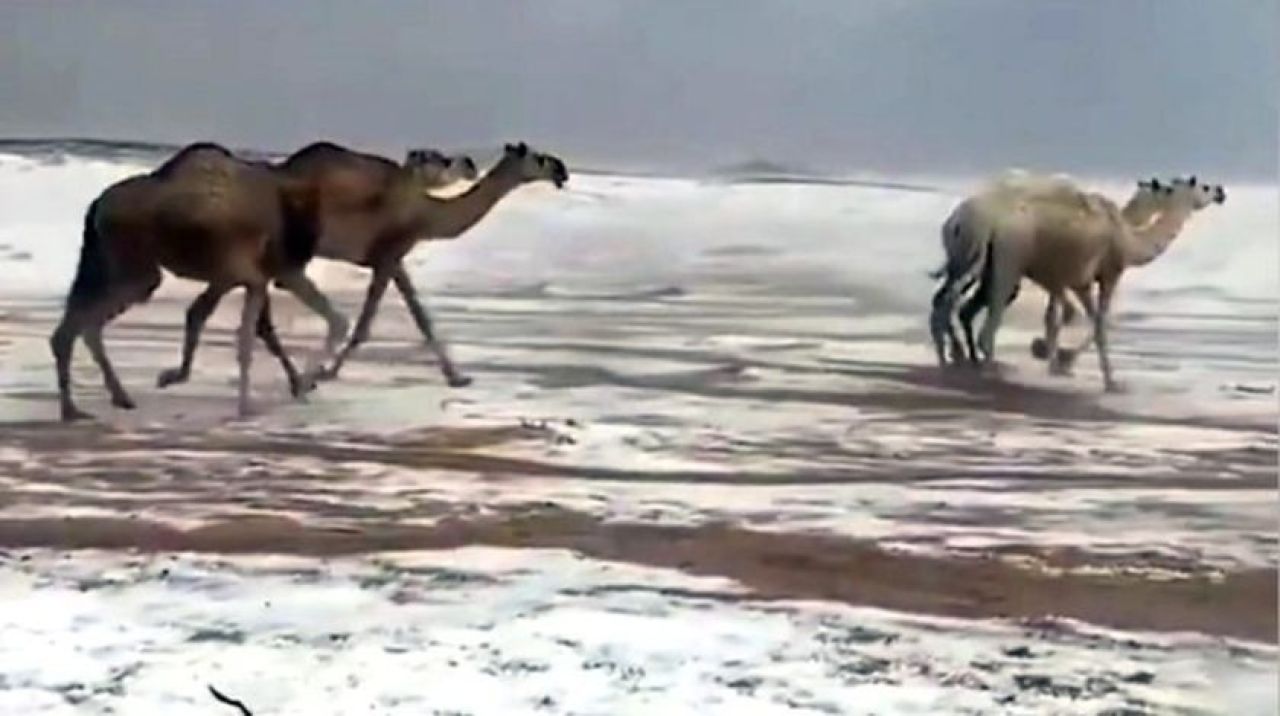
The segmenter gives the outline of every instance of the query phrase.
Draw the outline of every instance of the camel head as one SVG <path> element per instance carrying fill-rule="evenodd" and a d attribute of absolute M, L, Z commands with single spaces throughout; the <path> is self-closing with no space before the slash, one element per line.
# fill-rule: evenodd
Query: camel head
<path fill-rule="evenodd" d="M 499 163 L 499 167 L 516 173 L 522 183 L 535 182 L 541 180 L 549 181 L 559 188 L 563 188 L 569 177 L 568 171 L 563 161 L 553 155 L 536 152 L 522 142 L 518 144 L 507 144 L 504 148 L 504 154 Z"/>
<path fill-rule="evenodd" d="M 1199 181 L 1194 174 L 1187 178 L 1175 178 L 1169 184 L 1166 192 L 1172 201 L 1186 206 L 1195 211 L 1205 208 L 1212 204 L 1223 204 L 1226 199 L 1226 192 L 1221 184 L 1211 184 Z"/>
<path fill-rule="evenodd" d="M 469 181 L 475 179 L 478 173 L 474 161 L 466 155 L 448 156 L 434 149 L 410 149 L 406 155 L 404 165 L 416 179 L 429 187 L 445 186 L 456 181 Z"/>
<path fill-rule="evenodd" d="M 1154 177 L 1149 180 L 1139 180 L 1135 191 L 1123 208 L 1122 213 L 1131 226 L 1146 226 L 1170 205 L 1172 196 L 1169 190 L 1169 185 Z"/>
<path fill-rule="evenodd" d="M 450 171 L 454 174 L 455 180 L 464 181 L 472 181 L 476 180 L 479 174 L 477 166 L 473 159 L 469 156 L 464 154 L 459 154 L 450 157 L 451 164 Z"/>

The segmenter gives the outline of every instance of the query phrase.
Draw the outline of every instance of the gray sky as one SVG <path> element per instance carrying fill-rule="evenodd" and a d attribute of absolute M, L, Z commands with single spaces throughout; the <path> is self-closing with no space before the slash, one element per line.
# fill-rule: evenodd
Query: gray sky
<path fill-rule="evenodd" d="M 470 146 L 521 138 L 581 162 L 627 167 L 692 169 L 756 158 L 778 159 L 824 170 L 987 172 L 1009 165 L 1114 174 L 1191 171 L 1218 176 L 1276 177 L 1277 161 L 1280 9 L 1274 0 L 481 0 L 318 2 L 278 0 L 43 2 L 0 1 L 0 136 L 76 136 L 182 142 L 207 138 L 239 145 L 287 150 L 318 137 L 392 151 L 407 145 Z"/>

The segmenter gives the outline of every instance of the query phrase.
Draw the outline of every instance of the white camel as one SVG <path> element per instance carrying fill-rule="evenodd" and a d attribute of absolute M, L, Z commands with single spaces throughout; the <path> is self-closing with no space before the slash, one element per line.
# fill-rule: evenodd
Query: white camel
<path fill-rule="evenodd" d="M 1058 357 L 1058 335 L 1061 324 L 1060 309 L 1068 290 L 1073 292 L 1093 322 L 1091 341 L 1096 341 L 1105 389 L 1110 393 L 1119 389 L 1111 368 L 1106 325 L 1114 292 L 1125 269 L 1146 264 L 1162 254 L 1179 234 L 1191 215 L 1214 203 L 1226 201 L 1223 186 L 1200 183 L 1193 177 L 1160 188 L 1166 206 L 1143 226 L 1131 226 L 1115 203 L 1097 194 L 1085 194 L 1083 202 L 1045 195 L 1032 195 L 1015 202 L 1013 209 L 993 217 L 988 252 L 991 269 L 991 284 L 987 292 L 987 316 L 979 340 L 986 362 L 995 360 L 994 339 L 1010 297 L 1023 277 L 1031 279 L 1047 292 L 1050 298 L 1044 316 L 1046 355 L 1052 373 L 1067 372 Z M 1096 302 L 1091 288 L 1098 286 Z"/>
<path fill-rule="evenodd" d="M 1153 178 L 1149 181 L 1139 181 L 1135 193 L 1120 212 L 1126 224 L 1132 228 L 1142 228 L 1148 226 L 1160 212 L 1172 207 L 1177 199 L 1170 186 L 1162 185 L 1158 179 Z M 988 253 L 980 284 L 957 313 L 964 332 L 967 350 L 967 359 L 972 363 L 978 363 L 979 353 L 974 341 L 973 326 L 975 316 L 987 306 L 987 296 L 991 283 L 991 261 Z M 1065 371 L 1074 360 L 1078 351 L 1088 345 L 1088 341 L 1078 349 L 1059 349 L 1059 364 Z M 1062 325 L 1071 324 L 1077 312 L 1072 301 L 1065 295 L 1062 304 Z M 1044 338 L 1036 337 L 1031 346 L 1032 355 L 1040 360 L 1047 360 L 1047 344 Z M 1094 193 L 1085 197 L 1073 199 L 1063 194 L 1062 198 L 1067 201 L 1092 202 L 1104 201 L 1107 197 Z M 1016 285 L 1006 304 L 1012 303 L 1019 293 Z"/>
<path fill-rule="evenodd" d="M 943 224 L 941 235 L 946 261 L 931 277 L 946 277 L 932 299 L 930 329 L 940 365 L 948 363 L 943 338 L 949 342 L 952 362 L 966 360 L 966 352 L 955 333 L 954 322 L 958 298 L 982 279 L 983 288 L 989 286 L 990 261 L 987 250 L 996 226 L 1005 217 L 1016 214 L 1020 205 L 1026 200 L 1054 201 L 1092 211 L 1099 211 L 1106 197 L 1083 192 L 1070 177 L 1060 174 L 1051 176 L 1035 175 L 1022 170 L 1011 170 L 990 182 L 980 191 L 961 202 Z M 1149 221 L 1162 207 L 1165 200 L 1157 180 L 1139 182 L 1137 191 L 1121 212 L 1130 226 L 1140 226 Z M 972 337 L 971 325 L 973 317 L 986 302 L 978 303 L 985 293 L 981 288 L 960 314 L 968 343 L 967 360 L 976 362 L 978 358 Z M 1073 312 L 1070 303 L 1065 303 L 1068 317 Z M 1016 285 L 1008 301 L 1017 297 Z"/>
<path fill-rule="evenodd" d="M 1161 186 L 1155 179 L 1151 182 L 1159 189 L 1156 202 L 1158 211 L 1164 211 L 1173 226 L 1169 235 L 1135 251 L 1125 252 L 1115 249 L 1103 260 L 1096 282 L 1100 289 L 1105 282 L 1117 283 L 1126 269 L 1144 266 L 1163 254 L 1180 233 L 1181 227 L 1195 212 L 1211 203 L 1224 203 L 1226 196 L 1223 186 L 1200 183 L 1193 175 L 1190 179 L 1175 178 L 1167 185 Z M 1080 344 L 1073 348 L 1051 347 L 1047 336 L 1034 339 L 1031 346 L 1032 355 L 1041 360 L 1048 360 L 1062 373 L 1069 372 L 1076 357 L 1093 344 L 1097 336 L 1096 330 L 1090 330 Z M 1081 301 L 1087 306 L 1089 293 L 1093 285 L 1081 287 L 1072 287 L 1072 292 L 1078 296 L 1083 292 L 1087 297 Z"/>

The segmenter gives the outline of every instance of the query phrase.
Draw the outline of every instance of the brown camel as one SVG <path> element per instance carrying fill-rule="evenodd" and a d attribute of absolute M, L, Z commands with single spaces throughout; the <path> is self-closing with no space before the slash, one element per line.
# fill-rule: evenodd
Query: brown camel
<path fill-rule="evenodd" d="M 449 157 L 434 149 L 409 149 L 402 167 L 378 156 L 353 152 L 330 142 L 317 142 L 304 147 L 279 164 L 258 164 L 274 173 L 282 184 L 319 201 L 324 200 L 320 193 L 322 185 L 317 179 L 325 167 L 356 158 L 352 163 L 367 173 L 381 172 L 379 177 L 386 185 L 396 181 L 412 184 L 424 191 L 439 189 L 458 181 L 475 179 L 477 172 L 474 160 L 464 155 Z M 305 275 L 300 264 L 295 271 L 288 271 L 276 277 L 276 284 L 292 293 L 305 305 L 326 320 L 325 356 L 332 356 L 347 333 L 350 322 Z M 179 366 L 161 371 L 156 383 L 162 388 L 188 380 L 199 338 L 205 324 L 227 291 L 212 285 L 188 307 L 181 361 Z M 357 192 L 364 191 L 355 202 L 368 201 L 365 210 L 375 212 L 381 199 L 369 189 L 369 177 L 344 175 L 329 187 L 331 193 L 342 197 L 353 181 Z M 314 225 L 324 208 L 312 205 L 308 225 Z M 422 312 L 415 302 L 410 308 Z M 342 258 L 331 253 L 327 258 Z M 317 237 L 313 235 L 311 241 L 314 246 Z M 414 301 L 411 295 L 406 300 Z"/>
<path fill-rule="evenodd" d="M 249 373 L 255 331 L 284 367 L 295 397 L 302 394 L 302 382 L 275 334 L 267 302 L 267 284 L 280 271 L 299 271 L 314 253 L 314 231 L 305 225 L 309 213 L 306 186 L 282 184 L 267 168 L 238 159 L 217 144 L 199 143 L 186 147 L 153 172 L 125 179 L 107 188 L 90 204 L 85 217 L 81 255 L 62 319 L 49 340 L 55 359 L 62 420 L 67 421 L 91 417 L 76 407 L 71 394 L 70 367 L 75 338 L 81 334 L 103 375 L 113 406 L 126 409 L 135 407 L 108 359 L 102 339 L 103 327 L 133 304 L 147 300 L 162 281 L 162 267 L 181 277 L 207 283 L 219 296 L 236 287 L 245 287 L 246 295 L 238 336 L 239 414 L 250 414 Z"/>
<path fill-rule="evenodd" d="M 505 146 L 503 156 L 486 174 L 459 196 L 446 199 L 430 196 L 420 173 L 380 157 L 354 152 L 329 143 L 314 144 L 295 153 L 277 167 L 277 171 L 311 188 L 316 213 L 311 223 L 319 232 L 315 255 L 371 268 L 372 276 L 354 332 L 329 367 L 319 370 L 316 378 L 335 378 L 343 363 L 358 346 L 369 338 L 374 317 L 389 283 L 394 282 L 451 387 L 462 387 L 472 382 L 454 366 L 443 341 L 436 337 L 429 314 L 420 302 L 407 271 L 403 268 L 403 258 L 419 241 L 456 238 L 482 219 L 504 196 L 523 184 L 546 179 L 561 188 L 568 179 L 567 169 L 559 158 L 533 151 L 523 143 Z M 330 337 L 334 336 L 334 317 L 346 322 L 301 270 L 276 276 L 276 282 L 330 321 Z M 195 346 L 201 326 L 188 322 L 186 345 Z M 190 366 L 190 356 L 184 353 L 184 366 Z"/>

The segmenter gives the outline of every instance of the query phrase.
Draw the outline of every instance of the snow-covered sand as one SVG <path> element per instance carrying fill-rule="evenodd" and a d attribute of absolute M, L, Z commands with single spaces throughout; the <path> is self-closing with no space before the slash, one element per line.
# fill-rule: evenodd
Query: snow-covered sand
<path fill-rule="evenodd" d="M 462 240 L 418 249 L 410 262 L 442 331 L 476 384 L 461 392 L 443 386 L 396 298 L 389 297 L 373 341 L 303 405 L 286 399 L 278 370 L 259 352 L 254 374 L 265 412 L 250 423 L 235 420 L 229 329 L 239 300 L 229 300 L 211 323 L 191 384 L 158 391 L 154 375 L 177 360 L 183 304 L 193 287 L 174 280 L 108 331 L 108 345 L 141 410 L 112 412 L 83 351 L 77 356 L 77 389 L 107 427 L 60 428 L 46 343 L 78 254 L 83 206 L 108 182 L 148 166 L 146 160 L 0 155 L 0 518 L 127 517 L 187 528 L 240 515 L 279 516 L 342 531 L 384 524 L 428 526 L 547 504 L 617 524 L 705 525 L 719 522 L 776 535 L 825 534 L 896 552 L 1014 564 L 1069 575 L 1144 574 L 1151 580 L 1275 573 L 1277 201 L 1273 188 L 1228 186 L 1228 204 L 1206 210 L 1160 261 L 1125 276 L 1113 333 L 1118 372 L 1130 391 L 1102 396 L 1092 357 L 1069 379 L 1050 378 L 1025 350 L 1040 318 L 1034 290 L 1016 308 L 1001 339 L 1006 381 L 940 373 L 933 365 L 923 323 L 931 289 L 926 273 L 940 260 L 938 225 L 966 185 L 914 178 L 914 188 L 575 175 L 566 190 L 522 188 Z M 784 713 L 789 702 L 818 713 L 1103 713 L 1132 699 L 1131 711 L 1249 713 L 1250 704 L 1274 704 L 1274 653 L 1258 644 L 1228 648 L 1212 636 L 1117 634 L 1104 640 L 1084 626 L 1026 637 L 991 610 L 992 621 L 939 620 L 827 603 L 744 602 L 723 595 L 750 590 L 722 581 L 573 558 L 556 551 L 435 552 L 346 558 L 176 556 L 169 573 L 188 581 L 147 577 L 165 557 L 105 552 L 13 553 L 0 564 L 3 605 L 67 604 L 67 613 L 7 626 L 0 642 L 0 711 L 164 713 L 179 707 L 216 709 L 202 686 L 208 680 L 257 708 L 257 713 Z M 418 590 L 412 604 L 396 604 L 393 588 L 360 587 L 379 564 L 476 560 L 464 588 L 391 571 L 390 580 Z M 319 342 L 320 324 L 286 297 L 275 302 L 286 343 L 301 352 Z M 354 314 L 362 291 L 360 271 L 319 261 L 310 271 Z M 840 646 L 823 621 L 899 636 L 882 646 Z M 1021 638 L 1036 657 L 1018 669 L 973 667 Z M 102 666 L 71 651 L 80 630 L 101 640 Z M 119 585 L 80 590 L 83 574 L 123 574 Z M 34 663 L 9 633 L 54 647 Z M 1155 673 L 1151 685 L 1121 679 L 1124 669 Z M 673 636 L 707 634 L 686 649 L 668 643 Z M 238 642 L 189 634 L 234 630 Z M 270 616 L 247 605 L 270 592 Z M 539 662 L 508 674 L 495 664 Z M 1116 197 L 1127 186 L 1096 183 Z"/>
<path fill-rule="evenodd" d="M 1194 636 L 1115 633 L 1057 619 L 1023 623 L 941 619 L 812 602 L 755 602 L 730 582 L 582 559 L 557 551 L 515 551 L 469 548 L 448 553 L 405 553 L 356 559 L 133 557 L 88 552 L 70 560 L 42 553 L 9 556 L 0 586 L 7 607 L 0 615 L 0 672 L 5 675 L 0 711 L 25 714 L 218 712 L 205 688 L 208 683 L 264 714 L 436 713 L 911 714 L 1233 713 L 1270 714 L 1275 697 L 1275 649 Z"/>

